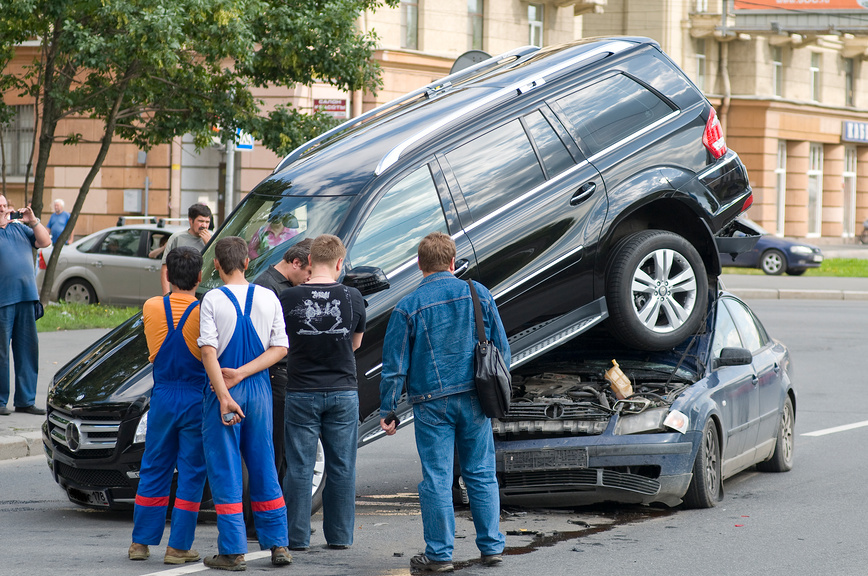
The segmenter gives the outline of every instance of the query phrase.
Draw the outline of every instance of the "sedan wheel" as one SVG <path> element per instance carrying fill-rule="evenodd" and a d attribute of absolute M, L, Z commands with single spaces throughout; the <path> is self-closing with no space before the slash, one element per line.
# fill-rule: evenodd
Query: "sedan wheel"
<path fill-rule="evenodd" d="M 96 304 L 98 301 L 94 290 L 90 283 L 83 279 L 79 278 L 74 278 L 65 282 L 60 291 L 59 295 L 59 299 L 64 302 L 70 303 L 91 304 Z"/>
<path fill-rule="evenodd" d="M 708 283 L 704 265 L 696 249 L 683 237 L 667 231 L 651 230 L 638 233 L 625 240 L 610 265 L 607 287 L 607 304 L 610 313 L 609 328 L 623 344 L 643 350 L 664 350 L 677 345 L 697 330 L 702 322 L 706 311 Z"/>
<path fill-rule="evenodd" d="M 784 254 L 777 250 L 768 250 L 762 254 L 760 263 L 762 271 L 766 274 L 771 275 L 781 275 L 786 269 L 786 262 Z"/>
<path fill-rule="evenodd" d="M 693 467 L 693 476 L 687 491 L 683 498 L 685 507 L 692 508 L 711 508 L 721 499 L 722 491 L 720 452 L 720 444 L 717 429 L 713 421 L 709 420 L 706 424 L 702 434 L 702 438 Z"/>
<path fill-rule="evenodd" d="M 757 464 L 757 469 L 764 472 L 785 472 L 791 470 L 793 466 L 794 434 L 794 422 L 795 420 L 794 411 L 791 399 L 787 397 L 782 411 L 779 426 L 774 453 L 769 460 Z"/>

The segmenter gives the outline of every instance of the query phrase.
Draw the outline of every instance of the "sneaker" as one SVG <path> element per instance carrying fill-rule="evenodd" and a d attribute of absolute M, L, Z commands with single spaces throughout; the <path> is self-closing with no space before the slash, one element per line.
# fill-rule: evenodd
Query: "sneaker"
<path fill-rule="evenodd" d="M 410 563 L 411 569 L 415 570 L 431 572 L 450 572 L 454 571 L 454 567 L 452 561 L 438 561 L 429 559 L 426 555 L 422 554 L 411 557 Z"/>
<path fill-rule="evenodd" d="M 243 554 L 233 554 L 229 555 L 217 555 L 204 558 L 204 565 L 210 568 L 215 569 L 231 571 L 245 571 L 247 567 L 244 556 Z"/>
<path fill-rule="evenodd" d="M 482 555 L 481 560 L 482 558 L 482 564 L 486 566 L 495 566 L 501 564 L 503 560 L 502 555 L 498 554 L 492 555 Z"/>
<path fill-rule="evenodd" d="M 164 558 L 164 564 L 169 564 L 173 565 L 184 564 L 188 562 L 197 562 L 200 558 L 199 553 L 195 550 L 181 550 L 168 546 Z"/>
<path fill-rule="evenodd" d="M 278 546 L 271 548 L 271 561 L 272 565 L 277 566 L 282 566 L 289 565 L 292 561 L 292 556 L 288 552 L 286 547 Z"/>
<path fill-rule="evenodd" d="M 13 412 L 10 409 L 5 406 L 0 406 L 0 415 L 9 415 Z"/>
<path fill-rule="evenodd" d="M 345 550 L 350 548 L 350 545 L 338 544 L 329 544 L 326 546 L 330 549 L 337 550 Z"/>
<path fill-rule="evenodd" d="M 128 552 L 128 556 L 130 560 L 138 561 L 147 559 L 149 556 L 149 549 L 147 545 L 140 544 L 136 543 L 132 543 L 129 548 Z"/>

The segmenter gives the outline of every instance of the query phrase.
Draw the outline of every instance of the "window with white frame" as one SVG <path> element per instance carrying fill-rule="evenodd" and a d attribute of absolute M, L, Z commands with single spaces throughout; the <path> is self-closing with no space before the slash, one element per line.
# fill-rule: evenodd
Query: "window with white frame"
<path fill-rule="evenodd" d="M 696 84 L 699 89 L 704 92 L 706 89 L 706 79 L 707 71 L 706 67 L 707 63 L 706 58 L 706 41 L 704 38 L 696 39 Z"/>
<path fill-rule="evenodd" d="M 483 0 L 468 0 L 468 26 L 469 50 L 483 50 L 484 11 Z"/>
<path fill-rule="evenodd" d="M 787 153 L 787 142 L 779 139 L 777 147 L 777 154 L 775 172 L 775 180 L 777 203 L 776 236 L 783 236 L 785 228 L 786 204 L 786 175 Z"/>
<path fill-rule="evenodd" d="M 783 64 L 783 49 L 779 46 L 771 46 L 771 55 L 773 70 L 773 82 L 774 96 L 783 97 L 784 82 L 783 75 L 784 71 Z"/>
<path fill-rule="evenodd" d="M 15 105 L 11 106 L 14 116 L 10 122 L 2 127 L 1 135 L 3 143 L 3 158 L 0 158 L 0 163 L 8 176 L 26 176 L 27 166 L 30 159 L 33 142 L 35 122 L 34 107 L 30 105 Z"/>
<path fill-rule="evenodd" d="M 416 0 L 401 0 L 401 44 L 402 48 L 419 49 L 418 38 L 418 6 L 419 2 Z"/>
<path fill-rule="evenodd" d="M 695 0 L 695 11 L 698 13 L 703 13 L 708 12 L 708 0 Z"/>
<path fill-rule="evenodd" d="M 810 96 L 811 100 L 816 101 L 820 101 L 821 93 L 821 72 L 820 68 L 821 64 L 821 54 L 816 52 L 811 54 L 810 75 L 810 87 L 811 91 Z"/>
<path fill-rule="evenodd" d="M 844 64 L 845 80 L 845 106 L 855 106 L 855 99 L 856 81 L 855 76 L 856 64 L 854 58 L 845 58 L 843 64 Z"/>
<path fill-rule="evenodd" d="M 856 228 L 856 219 L 855 215 L 856 199 L 857 159 L 857 152 L 855 146 L 845 146 L 843 181 L 843 216 L 842 237 L 854 237 Z"/>
<path fill-rule="evenodd" d="M 533 46 L 542 47 L 543 43 L 544 6 L 541 4 L 528 4 L 528 11 L 529 33 L 529 44 Z"/>
<path fill-rule="evenodd" d="M 814 237 L 820 236 L 822 231 L 822 194 L 823 172 L 823 144 L 812 143 L 810 146 L 808 175 L 808 231 L 807 236 Z"/>

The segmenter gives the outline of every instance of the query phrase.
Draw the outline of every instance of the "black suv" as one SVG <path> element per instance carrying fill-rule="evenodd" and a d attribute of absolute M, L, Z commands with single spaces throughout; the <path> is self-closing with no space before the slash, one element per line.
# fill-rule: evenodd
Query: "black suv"
<path fill-rule="evenodd" d="M 295 241 L 325 233 L 338 234 L 349 248 L 343 282 L 359 287 L 366 297 L 368 322 L 362 346 L 357 353 L 362 444 L 378 438 L 378 388 L 383 337 L 392 308 L 422 280 L 415 259 L 418 240 L 436 229 L 452 235 L 458 247 L 456 276 L 479 280 L 493 292 L 510 339 L 514 368 L 602 322 L 617 339 L 636 349 L 659 350 L 674 347 L 699 328 L 706 310 L 709 284 L 720 272 L 718 253 L 736 251 L 715 237 L 752 202 L 745 165 L 725 144 L 720 125 L 709 102 L 653 40 L 639 38 L 588 39 L 546 49 L 524 48 L 483 62 L 353 119 L 294 151 L 240 203 L 215 236 L 239 235 L 249 241 L 251 279 L 276 262 Z M 110 506 L 135 496 L 152 378 L 140 317 L 131 318 L 58 372 L 48 396 L 49 415 L 43 430 L 46 453 L 56 479 L 76 503 Z M 219 285 L 211 245 L 206 248 L 202 292 Z M 275 225 L 285 241 L 271 247 L 264 232 Z"/>

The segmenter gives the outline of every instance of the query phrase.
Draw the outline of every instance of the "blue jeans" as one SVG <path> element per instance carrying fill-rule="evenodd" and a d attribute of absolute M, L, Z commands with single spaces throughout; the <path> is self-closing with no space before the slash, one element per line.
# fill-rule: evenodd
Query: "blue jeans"
<path fill-rule="evenodd" d="M 325 458 L 325 484 L 323 492 L 323 531 L 328 544 L 352 546 L 355 514 L 355 480 L 359 417 L 359 401 L 357 391 L 313 392 L 298 392 L 288 391 L 286 395 L 285 418 L 286 473 L 284 483 L 284 493 L 287 504 L 289 542 L 291 547 L 308 547 L 310 542 L 310 526 L 313 472 L 316 461 L 317 442 L 321 437 Z"/>
<path fill-rule="evenodd" d="M 6 406 L 10 392 L 10 340 L 15 369 L 15 382 L 14 407 L 25 407 L 34 405 L 37 387 L 38 356 L 39 350 L 35 314 L 35 301 L 27 301 L 0 307 L 0 406 Z"/>
<path fill-rule="evenodd" d="M 502 554 L 505 544 L 505 536 L 499 531 L 500 509 L 499 493 L 496 477 L 494 443 L 490 420 L 483 413 L 475 391 L 451 395 L 414 405 L 414 424 L 417 448 L 422 466 L 423 480 L 418 486 L 427 556 L 430 560 L 443 561 L 451 560 L 454 546 L 455 523 L 452 496 L 454 450 L 458 452 L 462 476 L 465 482 L 476 532 L 476 544 L 482 555 Z"/>

